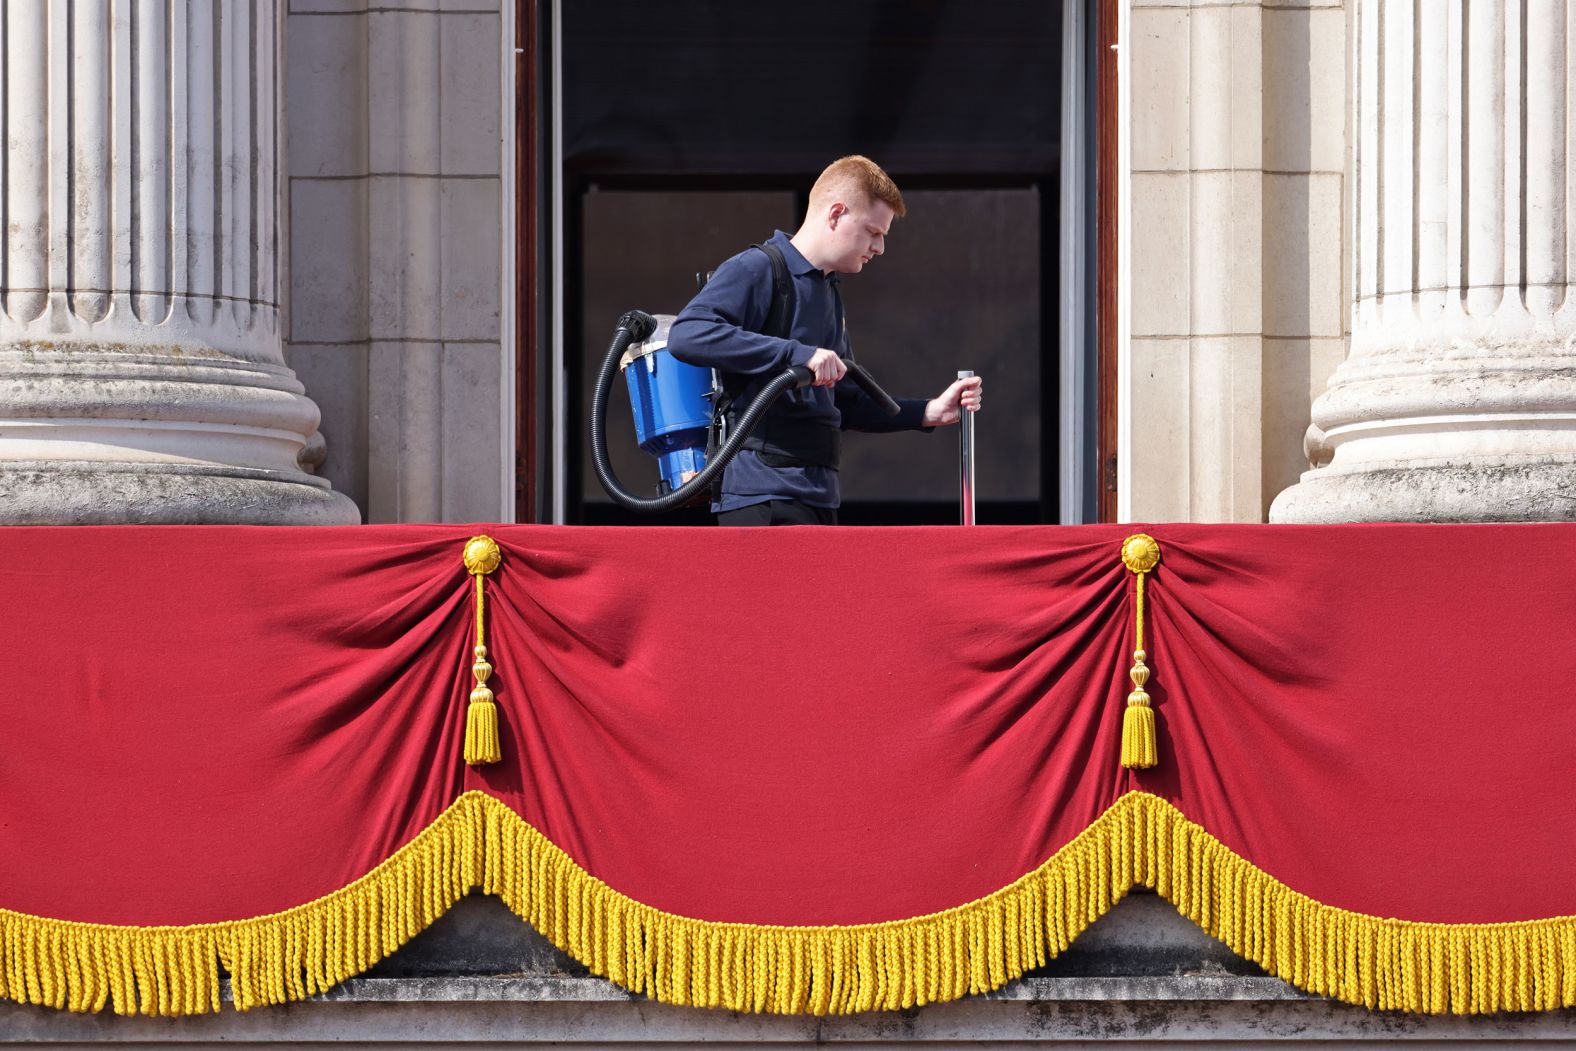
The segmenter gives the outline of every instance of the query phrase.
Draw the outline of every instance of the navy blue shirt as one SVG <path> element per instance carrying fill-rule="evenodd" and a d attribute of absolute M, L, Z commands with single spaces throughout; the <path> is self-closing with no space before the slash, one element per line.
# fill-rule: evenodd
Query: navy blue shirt
<path fill-rule="evenodd" d="M 678 316 L 669 333 L 668 350 L 681 361 L 731 374 L 743 381 L 736 405 L 747 405 L 765 384 L 789 367 L 806 364 L 819 347 L 830 348 L 852 359 L 836 275 L 817 270 L 792 244 L 788 234 L 778 230 L 769 241 L 782 251 L 794 285 L 794 315 L 787 339 L 762 334 L 771 306 L 773 287 L 771 262 L 765 253 L 751 247 L 724 262 L 701 291 Z M 835 508 L 841 503 L 837 470 L 820 466 L 774 467 L 764 464 L 753 450 L 743 449 L 725 469 L 720 503 L 713 503 L 713 511 L 729 511 L 774 499 L 792 499 L 814 507 Z M 820 421 L 829 426 L 865 431 L 923 430 L 924 399 L 897 399 L 903 411 L 890 418 L 848 378 L 831 388 L 812 386 L 784 393 L 767 416 Z"/>

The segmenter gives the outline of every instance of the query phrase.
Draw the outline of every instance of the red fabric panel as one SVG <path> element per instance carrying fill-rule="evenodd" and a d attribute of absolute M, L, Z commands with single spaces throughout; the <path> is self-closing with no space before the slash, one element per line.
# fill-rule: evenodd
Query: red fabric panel
<path fill-rule="evenodd" d="M 1324 903 L 1370 914 L 1422 921 L 1496 922 L 1576 914 L 1569 872 L 1576 855 L 1576 711 L 1563 680 L 1576 662 L 1576 528 L 1570 525 L 1154 527 L 1164 555 L 1153 589 L 1154 693 L 1160 727 L 1160 767 L 1134 778 L 1135 786 L 1161 794 L 1239 853 L 1294 888 Z"/>
<path fill-rule="evenodd" d="M 1118 531 L 935 530 L 550 529 L 502 533 L 507 574 L 497 588 L 498 636 L 505 755 L 522 758 L 474 772 L 469 783 L 502 797 L 596 875 L 636 900 L 702 919 L 791 924 L 844 924 L 914 916 L 970 901 L 1014 881 L 1083 829 L 1116 798 L 1126 781 L 1116 764 L 1127 625 Z"/>
<path fill-rule="evenodd" d="M 1140 527 L 724 530 L 483 527 L 5 529 L 0 534 L 5 649 L 0 664 L 0 909 L 129 925 L 180 924 L 264 915 L 348 884 L 409 840 L 467 787 L 498 795 L 615 890 L 665 910 L 706 919 L 795 924 L 850 923 L 912 916 L 976 899 L 1031 871 L 1131 787 L 1159 793 L 1271 875 L 1326 904 L 1405 919 L 1477 922 L 1576 914 L 1568 882 L 1576 791 L 1568 772 L 1576 718 L 1558 683 L 1576 648 L 1576 526 L 1149 527 L 1164 555 L 1151 581 L 1149 645 L 1162 765 L 1137 776 L 1116 765 L 1132 638 L 1132 579 L 1117 559 L 1121 539 Z M 460 761 L 473 618 L 462 541 L 484 528 L 503 545 L 504 567 L 489 580 L 489 633 L 505 761 L 470 771 Z"/>
<path fill-rule="evenodd" d="M 459 791 L 470 595 L 453 529 L 47 528 L 0 529 L 0 588 L 6 625 L 0 684 L 0 907 L 56 918 L 136 925 L 186 924 L 261 915 L 314 899 L 364 874 L 433 820 Z"/>

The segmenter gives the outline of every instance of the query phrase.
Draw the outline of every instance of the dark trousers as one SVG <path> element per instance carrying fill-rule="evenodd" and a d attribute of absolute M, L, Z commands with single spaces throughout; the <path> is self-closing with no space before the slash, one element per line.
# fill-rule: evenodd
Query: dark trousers
<path fill-rule="evenodd" d="M 809 525 L 837 525 L 837 509 L 815 507 L 791 500 L 772 500 L 717 514 L 718 524 L 724 526 Z"/>

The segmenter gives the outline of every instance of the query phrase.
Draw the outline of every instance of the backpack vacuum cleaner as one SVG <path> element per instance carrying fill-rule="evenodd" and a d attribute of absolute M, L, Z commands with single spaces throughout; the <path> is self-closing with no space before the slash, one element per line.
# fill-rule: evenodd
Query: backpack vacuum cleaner
<path fill-rule="evenodd" d="M 664 513 L 710 497 L 712 486 L 775 401 L 786 391 L 810 385 L 815 375 L 805 366 L 792 366 L 773 378 L 728 427 L 729 406 L 721 378 L 714 370 L 688 365 L 675 358 L 665 347 L 674 315 L 652 315 L 634 309 L 620 317 L 594 389 L 590 421 L 593 460 L 598 479 L 615 503 L 631 511 L 650 514 Z M 621 486 L 609 462 L 606 438 L 606 405 L 615 371 L 621 369 L 628 387 L 639 447 L 658 459 L 660 476 L 656 496 L 641 497 Z M 843 359 L 849 376 L 891 416 L 901 409 L 856 362 Z"/>

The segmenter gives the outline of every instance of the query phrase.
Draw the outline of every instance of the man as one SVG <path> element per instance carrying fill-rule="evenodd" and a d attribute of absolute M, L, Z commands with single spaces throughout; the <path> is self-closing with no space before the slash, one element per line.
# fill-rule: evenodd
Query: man
<path fill-rule="evenodd" d="M 883 252 L 892 223 L 907 212 L 899 189 L 879 166 L 863 156 L 848 156 L 829 165 L 812 186 L 806 218 L 792 238 L 778 230 L 766 244 L 780 252 L 791 280 L 790 310 L 774 312 L 774 264 L 768 252 L 753 247 L 727 260 L 672 324 L 667 348 L 681 361 L 719 370 L 735 408 L 746 406 L 764 384 L 790 366 L 804 365 L 815 375 L 813 386 L 784 393 L 725 472 L 720 499 L 711 506 L 722 525 L 835 524 L 840 498 L 837 465 L 840 431 L 926 430 L 960 421 L 962 411 L 978 411 L 982 400 L 979 377 L 955 381 L 935 399 L 897 399 L 902 412 L 890 418 L 845 375 L 844 357 L 851 357 L 838 284 L 840 274 L 855 274 Z"/>

